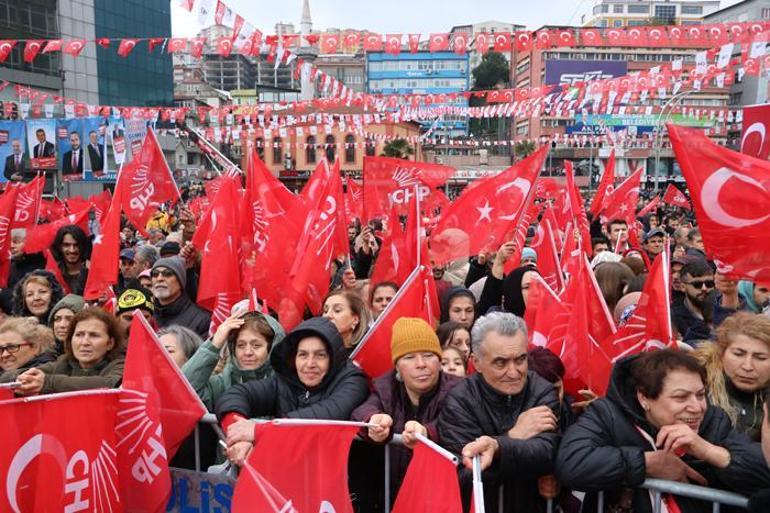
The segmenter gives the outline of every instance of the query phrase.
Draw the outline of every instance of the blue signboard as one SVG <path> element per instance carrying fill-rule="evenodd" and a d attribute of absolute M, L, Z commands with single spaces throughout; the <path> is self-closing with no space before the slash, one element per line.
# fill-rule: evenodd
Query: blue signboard
<path fill-rule="evenodd" d="M 166 508 L 167 513 L 230 513 L 231 503 L 235 481 L 220 475 L 177 469 L 171 469 L 172 485 L 172 493 Z"/>
<path fill-rule="evenodd" d="M 587 82 L 593 80 L 602 80 L 627 75 L 627 61 L 621 61 L 575 60 L 562 60 L 554 59 L 546 61 L 545 72 L 545 85 L 568 84 L 572 85 L 581 82 Z"/>

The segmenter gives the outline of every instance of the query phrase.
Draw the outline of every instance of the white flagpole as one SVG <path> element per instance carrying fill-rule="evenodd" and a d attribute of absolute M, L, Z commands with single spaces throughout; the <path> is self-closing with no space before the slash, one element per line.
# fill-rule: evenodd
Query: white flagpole
<path fill-rule="evenodd" d="M 417 247 L 416 251 L 417 259 L 417 266 L 421 265 L 421 254 L 422 250 L 421 239 L 421 220 L 420 209 L 419 184 L 414 186 L 415 194 L 415 201 L 416 209 L 415 213 L 416 217 L 416 236 L 417 240 L 416 241 Z M 409 222 L 407 218 L 407 223 Z"/>
<path fill-rule="evenodd" d="M 485 513 L 484 494 L 480 462 L 480 455 L 476 455 L 472 460 L 473 468 L 473 497 L 475 513 Z"/>
<path fill-rule="evenodd" d="M 459 461 L 457 457 L 452 453 L 443 448 L 420 433 L 416 433 L 415 436 L 420 442 L 426 445 L 435 451 L 440 455 L 452 462 L 453 464 L 457 465 Z"/>

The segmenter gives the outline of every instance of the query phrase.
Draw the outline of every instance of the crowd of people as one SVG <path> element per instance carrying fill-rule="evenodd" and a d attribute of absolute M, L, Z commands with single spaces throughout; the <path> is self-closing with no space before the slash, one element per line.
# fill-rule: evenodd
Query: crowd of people
<path fill-rule="evenodd" d="M 496 511 L 500 499 L 506 511 L 540 511 L 549 497 L 565 512 L 594 507 L 598 491 L 607 490 L 606 503 L 617 511 L 653 512 L 651 494 L 638 487 L 648 477 L 706 485 L 751 496 L 754 511 L 765 511 L 770 501 L 770 421 L 768 410 L 770 375 L 770 289 L 767 284 L 731 280 L 709 261 L 694 218 L 681 210 L 658 210 L 631 226 L 621 220 L 592 223 L 591 264 L 601 293 L 618 326 L 622 326 L 634 311 L 654 260 L 670 245 L 671 315 L 678 346 L 634 355 L 615 363 L 607 394 L 600 398 L 590 389 L 572 397 L 564 388 L 565 364 L 553 351 L 533 345 L 523 318 L 528 307 L 530 283 L 538 276 L 538 252 L 525 247 L 513 271 L 505 273 L 513 244 L 432 270 L 441 310 L 436 329 L 422 318 L 402 317 L 393 324 L 391 346 L 392 371 L 370 380 L 349 357 L 398 292 L 399 283 L 369 281 L 381 242 L 372 226 L 350 225 L 350 254 L 337 261 L 320 317 L 309 318 L 287 333 L 272 311 L 261 311 L 246 299 L 235 305 L 230 316 L 210 334 L 212 314 L 196 304 L 200 257 L 189 243 L 195 231 L 195 217 L 184 207 L 176 216 L 165 210 L 152 218 L 143 237 L 128 223 L 122 228 L 119 277 L 112 308 L 107 298 L 90 304 L 83 299 L 93 240 L 76 224 L 60 228 L 50 247 L 55 270 L 41 253 L 24 253 L 26 230 L 13 229 L 11 267 L 7 287 L 0 292 L 0 383 L 13 383 L 15 396 L 21 396 L 120 386 L 132 317 L 137 310 L 151 323 L 164 347 L 209 410 L 218 416 L 228 449 L 218 451 L 214 433 L 204 432 L 204 463 L 242 465 L 254 446 L 254 418 L 291 418 L 366 421 L 351 456 L 350 486 L 357 512 L 383 511 L 382 452 L 391 451 L 391 493 L 396 496 L 420 433 L 463 458 L 459 476 L 466 508 L 470 506 L 470 458 L 481 456 L 488 511 Z M 678 497 L 664 498 L 685 513 L 711 509 L 705 503 Z M 172 464 L 191 467 L 193 445 L 185 444 Z M 638 230 L 640 247 L 629 247 L 629 230 Z M 382 448 L 399 433 L 404 443 Z M 537 220 L 533 222 L 527 239 L 535 236 Z"/>

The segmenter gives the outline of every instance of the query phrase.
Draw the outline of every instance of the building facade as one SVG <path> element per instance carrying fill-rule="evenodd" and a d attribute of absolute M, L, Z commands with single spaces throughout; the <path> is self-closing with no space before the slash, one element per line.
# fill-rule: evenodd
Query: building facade
<path fill-rule="evenodd" d="M 700 91 L 682 95 L 671 102 L 672 98 L 648 98 L 644 104 L 629 104 L 628 107 L 649 106 L 668 109 L 664 115 L 577 114 L 565 117 L 542 116 L 512 119 L 512 139 L 516 141 L 556 138 L 557 142 L 547 165 L 554 169 L 561 168 L 565 159 L 572 160 L 580 174 L 587 175 L 598 172 L 597 158 L 606 158 L 611 148 L 594 146 L 592 136 L 612 131 L 627 136 L 632 143 L 616 149 L 618 175 L 626 176 L 631 168 L 642 165 L 647 169 L 646 178 L 650 183 L 656 175 L 660 181 L 683 181 L 678 165 L 665 136 L 657 137 L 668 120 L 711 129 L 714 134 L 726 134 L 726 121 L 717 119 L 695 123 L 672 112 L 680 108 L 726 108 L 729 101 L 729 86 L 720 88 L 706 84 Z M 693 65 L 699 48 L 577 47 L 570 48 L 536 49 L 525 52 L 513 52 L 512 83 L 515 87 L 537 87 L 568 82 L 611 78 L 635 73 L 681 60 L 684 66 Z M 565 142 L 565 136 L 584 140 L 585 144 L 577 145 Z"/>
<path fill-rule="evenodd" d="M 580 17 L 580 21 L 583 26 L 598 27 L 620 27 L 640 25 L 647 25 L 651 23 L 670 25 L 675 24 L 682 25 L 702 23 L 703 17 L 719 9 L 720 5 L 720 0 L 594 0 L 586 3 L 586 9 Z"/>
<path fill-rule="evenodd" d="M 525 29 L 525 26 L 516 24 L 498 21 L 487 21 L 474 24 L 464 25 L 452 27 L 450 34 L 450 38 L 454 38 L 458 33 L 464 33 L 468 38 L 468 48 L 470 67 L 471 71 L 481 63 L 482 55 L 475 46 L 475 36 L 480 33 L 485 33 L 492 36 L 496 33 L 509 33 Z M 504 54 L 506 59 L 510 60 L 510 54 Z"/>
<path fill-rule="evenodd" d="M 403 51 L 397 55 L 379 52 L 366 53 L 366 89 L 369 94 L 446 94 L 457 93 L 468 90 L 470 86 L 470 75 L 469 56 L 456 54 L 452 52 L 439 52 L 431 53 L 424 51 L 413 53 Z M 437 136 L 457 137 L 467 135 L 468 131 L 468 120 L 464 117 L 444 116 L 435 123 L 431 123 L 426 126 Z M 461 94 L 448 105 L 463 107 L 468 106 L 468 100 Z"/>

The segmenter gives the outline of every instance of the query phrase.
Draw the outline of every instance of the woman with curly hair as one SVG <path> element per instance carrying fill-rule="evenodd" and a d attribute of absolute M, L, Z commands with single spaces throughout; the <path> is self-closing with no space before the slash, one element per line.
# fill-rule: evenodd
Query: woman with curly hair
<path fill-rule="evenodd" d="M 13 297 L 13 315 L 19 317 L 36 317 L 43 325 L 47 324 L 51 310 L 63 297 L 62 288 L 52 273 L 44 270 L 37 270 L 27 274 L 15 287 Z"/>

